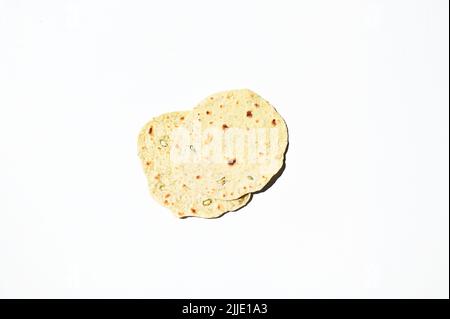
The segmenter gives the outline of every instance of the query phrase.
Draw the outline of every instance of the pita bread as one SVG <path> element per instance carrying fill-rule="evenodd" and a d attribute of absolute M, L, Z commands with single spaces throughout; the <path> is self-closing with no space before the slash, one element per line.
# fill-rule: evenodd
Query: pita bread
<path fill-rule="evenodd" d="M 151 195 L 162 205 L 169 208 L 179 218 L 193 216 L 207 218 L 213 218 L 218 217 L 227 212 L 236 210 L 247 204 L 251 197 L 251 194 L 246 194 L 239 198 L 230 201 L 211 198 L 206 194 L 197 191 L 190 187 L 192 183 L 180 181 L 174 174 L 170 158 L 170 151 L 172 147 L 172 132 L 183 124 L 190 112 L 172 112 L 156 117 L 144 126 L 141 131 L 138 138 L 138 152 L 148 183 Z"/>
<path fill-rule="evenodd" d="M 187 126 L 190 132 L 190 142 L 197 151 L 201 150 L 202 155 L 200 160 L 171 164 L 179 181 L 192 181 L 191 186 L 197 192 L 201 191 L 213 198 L 228 200 L 233 200 L 251 192 L 255 192 L 262 189 L 281 168 L 284 162 L 284 156 L 288 141 L 288 134 L 286 125 L 283 119 L 267 101 L 250 90 L 245 89 L 222 92 L 209 96 L 193 109 L 192 113 L 186 115 Z"/>

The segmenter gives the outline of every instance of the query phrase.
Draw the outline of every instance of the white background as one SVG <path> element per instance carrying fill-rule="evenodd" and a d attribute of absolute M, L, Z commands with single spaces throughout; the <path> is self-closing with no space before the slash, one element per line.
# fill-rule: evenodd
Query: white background
<path fill-rule="evenodd" d="M 56 1 L 0 1 L 0 297 L 16 297 L 259 298 L 382 298 L 449 297 L 449 182 L 448 1 Z M 251 88 L 275 105 L 287 122 L 291 136 L 286 170 L 270 190 L 256 196 L 246 208 L 216 220 L 176 219 L 149 196 L 136 151 L 136 137 L 142 125 L 152 117 L 168 111 L 188 109 L 211 93 L 234 88 Z"/>

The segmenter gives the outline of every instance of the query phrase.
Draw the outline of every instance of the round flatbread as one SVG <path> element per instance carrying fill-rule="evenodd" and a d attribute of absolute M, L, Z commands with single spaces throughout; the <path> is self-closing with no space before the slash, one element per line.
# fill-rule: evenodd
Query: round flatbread
<path fill-rule="evenodd" d="M 269 102 L 250 90 L 244 89 L 222 92 L 209 96 L 195 107 L 191 113 L 186 115 L 183 127 L 188 131 L 190 137 L 187 142 L 179 143 L 179 147 L 184 150 L 192 149 L 194 154 L 184 160 L 172 158 L 171 164 L 174 176 L 184 183 L 189 183 L 194 192 L 200 192 L 212 198 L 227 200 L 237 199 L 248 193 L 261 190 L 282 167 L 288 142 L 288 136 L 287 127 L 283 119 Z"/>
<path fill-rule="evenodd" d="M 173 167 L 171 159 L 171 152 L 178 145 L 175 145 L 174 131 L 183 126 L 190 112 L 172 112 L 156 117 L 144 126 L 140 132 L 138 138 L 138 152 L 148 183 L 151 195 L 162 205 L 168 208 L 179 218 L 193 216 L 207 218 L 213 218 L 218 217 L 227 212 L 236 210 L 246 205 L 251 198 L 251 194 L 245 194 L 239 198 L 232 200 L 224 200 L 213 198 L 203 192 L 193 188 L 191 181 L 184 181 L 180 180 Z"/>

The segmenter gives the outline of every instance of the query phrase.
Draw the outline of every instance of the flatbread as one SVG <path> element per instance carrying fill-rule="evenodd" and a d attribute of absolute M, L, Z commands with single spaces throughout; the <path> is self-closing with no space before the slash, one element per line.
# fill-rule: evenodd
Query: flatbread
<path fill-rule="evenodd" d="M 208 218 L 218 217 L 229 211 L 234 211 L 246 205 L 252 197 L 252 193 L 263 189 L 282 168 L 288 143 L 288 134 L 287 127 L 283 119 L 269 102 L 250 90 L 242 89 L 216 93 L 203 100 L 191 111 L 166 113 L 153 119 L 141 129 L 138 139 L 138 152 L 148 183 L 151 195 L 162 205 L 168 208 L 178 217 L 194 216 Z"/>
<path fill-rule="evenodd" d="M 213 218 L 218 217 L 227 212 L 236 210 L 246 205 L 251 198 L 251 194 L 245 194 L 239 198 L 230 201 L 212 198 L 206 194 L 193 188 L 191 181 L 184 181 L 180 180 L 173 169 L 171 158 L 171 151 L 174 146 L 172 137 L 173 131 L 182 126 L 190 112 L 172 112 L 156 117 L 145 125 L 140 132 L 138 138 L 138 154 L 142 164 L 148 182 L 148 186 L 151 194 L 160 204 L 170 209 L 176 216 L 181 218 L 191 216 L 207 218 Z"/>
<path fill-rule="evenodd" d="M 212 198 L 227 200 L 237 199 L 248 193 L 261 190 L 281 168 L 284 162 L 284 156 L 288 142 L 288 136 L 287 127 L 283 119 L 269 103 L 257 94 L 247 89 L 222 92 L 209 96 L 195 107 L 191 113 L 186 115 L 185 127 L 190 133 L 190 141 L 181 148 L 193 147 L 198 155 L 195 159 L 177 163 L 171 162 L 173 173 L 179 181 L 189 182 L 194 192 L 201 192 Z"/>

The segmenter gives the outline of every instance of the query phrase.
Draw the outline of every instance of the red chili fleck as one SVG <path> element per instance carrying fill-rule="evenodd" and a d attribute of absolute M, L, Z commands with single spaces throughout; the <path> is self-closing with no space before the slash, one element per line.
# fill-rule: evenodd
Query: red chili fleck
<path fill-rule="evenodd" d="M 253 116 L 252 113 L 252 111 L 247 111 L 247 112 L 246 116 L 250 118 Z"/>
<path fill-rule="evenodd" d="M 149 134 L 152 135 L 153 135 L 153 127 L 150 127 L 149 130 Z"/>

